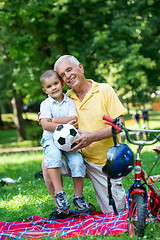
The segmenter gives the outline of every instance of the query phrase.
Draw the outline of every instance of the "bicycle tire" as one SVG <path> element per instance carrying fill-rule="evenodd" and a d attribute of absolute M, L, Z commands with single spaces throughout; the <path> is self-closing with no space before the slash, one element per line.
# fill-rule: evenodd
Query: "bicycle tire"
<path fill-rule="evenodd" d="M 146 225 L 147 207 L 146 205 L 144 196 L 143 196 L 140 194 L 137 193 L 130 196 L 131 201 L 130 208 L 130 212 L 127 224 L 127 231 L 131 238 L 134 238 L 135 235 L 137 235 L 141 237 L 144 235 Z"/>

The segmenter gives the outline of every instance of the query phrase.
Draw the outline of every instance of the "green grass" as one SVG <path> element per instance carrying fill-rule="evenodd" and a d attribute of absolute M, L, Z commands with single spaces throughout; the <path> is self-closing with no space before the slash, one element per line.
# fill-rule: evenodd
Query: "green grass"
<path fill-rule="evenodd" d="M 41 170 L 41 164 L 44 156 L 42 152 L 32 152 L 28 153 L 0 154 L 0 164 L 1 168 L 0 175 L 0 179 L 3 177 L 9 177 L 16 180 L 21 176 L 22 178 L 21 183 L 7 184 L 4 187 L 0 186 L 0 221 L 26 221 L 29 216 L 36 215 L 47 218 L 54 208 L 54 204 L 51 196 L 42 178 L 38 179 L 35 179 L 35 173 Z M 27 114 L 26 129 L 28 140 L 21 142 L 17 142 L 17 132 L 13 125 L 12 114 L 6 114 L 2 116 L 5 123 L 4 129 L 0 131 L 0 148 L 27 147 L 40 145 L 40 141 L 42 130 L 41 126 L 37 122 L 37 114 Z M 146 147 L 143 151 L 142 156 L 144 168 L 148 174 L 155 159 L 155 155 L 151 147 Z M 151 239 L 160 240 L 160 226 L 157 224 L 150 221 L 147 226 L 144 239 Z M 87 202 L 90 202 L 96 206 L 97 210 L 99 210 L 97 205 L 93 187 L 89 179 L 85 179 L 84 186 L 84 194 Z M 71 178 L 63 177 L 64 181 L 64 189 L 66 192 L 71 205 L 71 209 L 75 209 L 72 201 L 74 190 L 72 180 Z M 130 239 L 130 237 L 125 234 L 118 236 L 81 236 L 76 239 L 107 239 L 111 240 L 120 239 Z M 152 128 L 160 128 L 159 120 L 160 112 L 152 112 L 150 115 L 150 124 Z M 131 172 L 131 174 L 125 178 L 123 178 L 123 182 L 126 192 L 133 182 L 134 176 L 134 172 Z M 135 128 L 135 122 L 130 117 L 126 124 L 130 128 Z M 157 174 L 159 170 L 159 164 L 157 164 L 153 171 L 153 174 Z M 135 152 L 136 148 L 135 146 L 130 146 Z M 160 190 L 159 183 L 158 184 Z"/>
<path fill-rule="evenodd" d="M 36 215 L 47 218 L 54 208 L 54 204 L 51 196 L 46 187 L 43 178 L 35 179 L 35 173 L 41 170 L 41 163 L 44 156 L 42 152 L 31 152 L 29 153 L 4 154 L 0 156 L 0 163 L 1 169 L 0 174 L 0 178 L 5 177 L 9 177 L 16 180 L 19 176 L 23 177 L 19 183 L 7 184 L 0 188 L 0 221 L 5 221 L 9 222 L 16 221 L 26 221 L 29 216 Z M 84 186 L 84 194 L 87 202 L 90 202 L 96 206 L 97 210 L 99 210 L 97 205 L 93 187 L 89 179 L 85 179 Z M 144 239 L 160 239 L 160 229 L 159 225 L 155 223 L 150 222 L 148 223 Z M 64 189 L 71 205 L 71 209 L 74 209 L 74 206 L 72 202 L 74 191 L 72 179 L 67 177 L 63 177 L 64 181 Z M 142 160 L 147 159 L 143 163 L 144 168 L 149 172 L 149 170 L 155 160 L 155 156 L 154 152 L 148 149 L 142 153 Z M 108 239 L 112 240 L 119 239 L 130 239 L 130 237 L 126 235 L 114 236 L 97 236 L 88 236 L 85 238 L 83 236 L 76 239 Z M 123 178 L 123 182 L 126 192 L 132 183 L 134 178 L 134 172 L 131 172 L 131 174 L 125 178 Z M 159 164 L 157 164 L 155 168 L 153 173 L 157 173 L 159 170 Z"/>

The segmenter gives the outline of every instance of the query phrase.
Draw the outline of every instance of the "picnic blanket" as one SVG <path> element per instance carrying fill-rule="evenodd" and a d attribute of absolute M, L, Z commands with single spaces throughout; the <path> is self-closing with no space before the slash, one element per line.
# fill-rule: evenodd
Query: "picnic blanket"
<path fill-rule="evenodd" d="M 47 219 L 36 215 L 29 217 L 27 221 L 0 222 L 0 240 L 5 240 L 9 238 L 18 239 L 26 238 L 33 239 L 31 238 L 38 239 L 45 237 L 52 237 L 54 236 L 68 238 L 75 238 L 81 235 L 117 235 L 125 233 L 127 230 L 127 210 L 126 210 L 118 214 L 117 216 L 113 213 L 104 214 L 99 211 L 80 214 L 76 215 L 73 211 L 73 215 L 65 219 L 54 220 L 50 221 Z"/>

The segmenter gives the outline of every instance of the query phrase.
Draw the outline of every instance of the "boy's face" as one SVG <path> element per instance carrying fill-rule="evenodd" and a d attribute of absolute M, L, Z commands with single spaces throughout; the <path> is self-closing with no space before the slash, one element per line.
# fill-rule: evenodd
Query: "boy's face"
<path fill-rule="evenodd" d="M 63 94 L 63 85 L 60 79 L 56 76 L 52 76 L 48 78 L 43 81 L 43 88 L 42 90 L 51 97 L 57 101 L 60 102 L 62 101 L 63 97 L 62 92 Z"/>

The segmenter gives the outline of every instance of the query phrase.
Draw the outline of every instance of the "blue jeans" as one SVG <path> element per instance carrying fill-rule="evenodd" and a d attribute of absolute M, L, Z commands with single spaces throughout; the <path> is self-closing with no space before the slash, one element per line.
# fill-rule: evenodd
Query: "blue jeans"
<path fill-rule="evenodd" d="M 42 137 L 41 144 L 43 147 L 43 149 L 45 156 L 44 164 L 46 168 L 54 168 L 61 167 L 63 162 L 62 161 L 62 154 L 66 156 L 68 165 L 71 171 L 71 176 L 74 177 L 85 177 L 86 171 L 86 167 L 84 163 L 84 160 L 83 155 L 82 155 L 80 150 L 73 152 L 72 151 L 68 152 L 60 151 L 62 150 L 58 149 L 54 143 L 53 138 L 45 138 L 47 137 L 43 138 Z"/>

